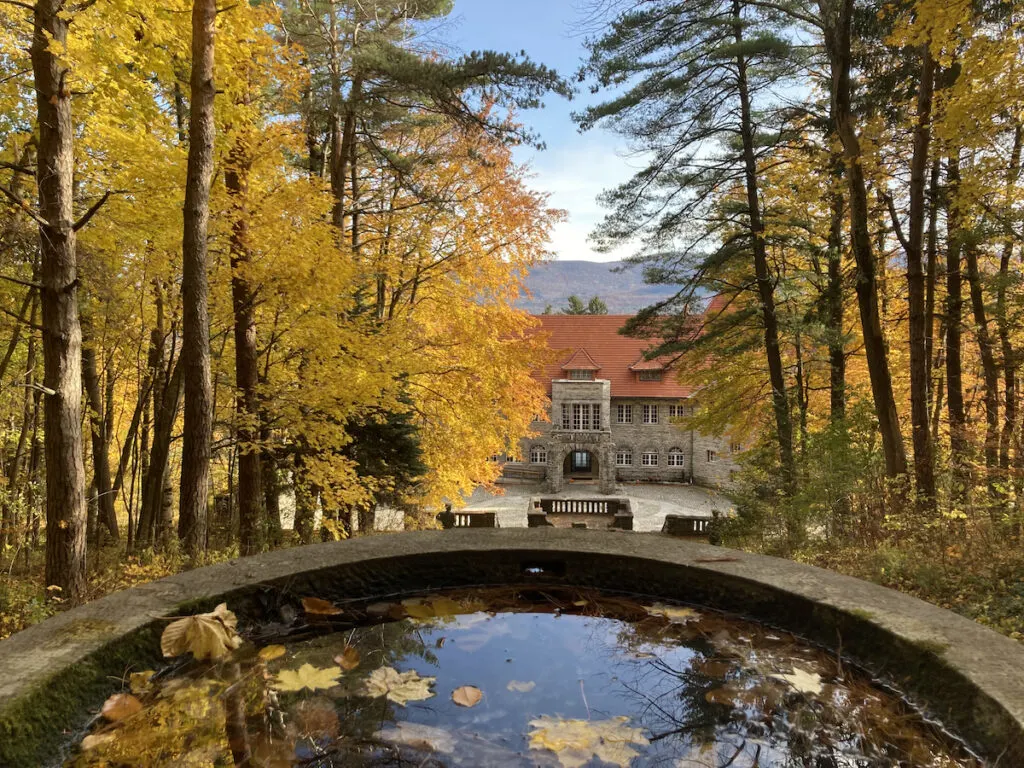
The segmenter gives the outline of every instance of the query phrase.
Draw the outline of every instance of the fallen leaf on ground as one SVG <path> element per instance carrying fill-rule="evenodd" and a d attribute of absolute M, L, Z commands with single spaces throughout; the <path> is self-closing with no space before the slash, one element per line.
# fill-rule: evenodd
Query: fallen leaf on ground
<path fill-rule="evenodd" d="M 346 646 L 341 654 L 334 657 L 334 661 L 345 671 L 350 671 L 358 667 L 360 660 L 360 653 L 354 646 Z"/>
<path fill-rule="evenodd" d="M 312 615 L 337 615 L 342 613 L 342 610 L 329 601 L 314 597 L 303 597 L 302 603 L 305 613 Z"/>
<path fill-rule="evenodd" d="M 667 605 L 660 603 L 656 603 L 650 606 L 644 606 L 647 613 L 652 616 L 659 616 L 667 619 L 672 623 L 684 624 L 690 621 L 696 621 L 701 618 L 701 614 L 690 608 Z"/>
<path fill-rule="evenodd" d="M 115 738 L 114 733 L 109 733 L 91 734 L 86 736 L 80 744 L 80 749 L 83 751 L 87 751 L 95 748 L 103 744 L 111 741 Z"/>
<path fill-rule="evenodd" d="M 259 658 L 265 661 L 270 661 L 284 656 L 286 652 L 286 648 L 281 645 L 269 645 L 260 649 L 258 653 Z"/>
<path fill-rule="evenodd" d="M 469 708 L 475 706 L 482 700 L 483 696 L 482 691 L 478 688 L 474 686 L 461 686 L 453 691 L 452 696 L 452 701 L 456 704 L 460 706 Z"/>
<path fill-rule="evenodd" d="M 282 670 L 277 674 L 273 687 L 280 691 L 291 692 L 306 689 L 310 690 L 327 689 L 339 684 L 339 679 L 343 671 L 338 667 L 317 668 L 307 663 L 301 666 L 296 670 Z"/>
<path fill-rule="evenodd" d="M 563 768 L 580 768 L 596 757 L 602 762 L 626 768 L 640 753 L 630 745 L 648 745 L 649 741 L 643 734 L 643 729 L 628 726 L 629 718 L 622 716 L 600 721 L 567 719 L 543 716 L 530 722 L 529 744 L 531 749 L 546 750 L 554 752 Z"/>
<path fill-rule="evenodd" d="M 536 683 L 533 681 L 521 681 L 511 680 L 507 686 L 507 690 L 520 693 L 526 693 L 531 691 L 536 687 Z"/>
<path fill-rule="evenodd" d="M 452 754 L 455 749 L 455 740 L 449 732 L 437 727 L 415 723 L 405 722 L 398 722 L 393 725 L 385 727 L 375 734 L 375 738 L 393 743 L 401 744 L 425 751 Z"/>
<path fill-rule="evenodd" d="M 790 674 L 774 674 L 769 677 L 786 683 L 796 690 L 806 694 L 820 694 L 823 689 L 823 683 L 820 675 L 800 668 L 794 668 L 794 672 Z"/>
<path fill-rule="evenodd" d="M 368 679 L 363 682 L 362 694 L 374 697 L 384 696 L 389 700 L 404 707 L 407 702 L 426 699 L 435 696 L 434 692 L 430 690 L 430 686 L 437 680 L 433 677 L 420 677 L 414 669 L 401 673 L 391 667 L 381 667 L 373 671 Z"/>
<path fill-rule="evenodd" d="M 155 670 L 148 670 L 131 673 L 129 677 L 129 686 L 132 693 L 138 694 L 148 689 L 152 678 L 155 674 Z"/>
<path fill-rule="evenodd" d="M 101 714 L 108 720 L 112 722 L 118 722 L 140 712 L 143 708 L 141 701 L 131 694 L 120 693 L 112 695 L 105 701 L 101 710 Z"/>
<path fill-rule="evenodd" d="M 211 612 L 187 617 L 174 621 L 165 628 L 161 637 L 161 649 L 164 657 L 175 657 L 190 651 L 197 660 L 222 658 L 241 645 L 242 640 L 236 632 L 237 618 L 234 613 L 227 609 L 226 603 L 221 603 Z"/>

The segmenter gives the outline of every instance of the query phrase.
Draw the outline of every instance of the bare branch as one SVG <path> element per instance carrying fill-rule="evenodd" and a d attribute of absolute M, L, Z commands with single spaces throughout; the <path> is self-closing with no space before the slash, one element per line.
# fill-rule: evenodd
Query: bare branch
<path fill-rule="evenodd" d="M 83 228 L 115 192 L 111 190 L 107 190 L 99 200 L 92 206 L 85 213 L 73 226 L 73 231 L 77 232 Z"/>
<path fill-rule="evenodd" d="M 42 290 L 43 286 L 36 282 L 25 280 L 8 275 L 0 274 L 0 279 L 8 281 L 31 289 Z"/>
<path fill-rule="evenodd" d="M 29 216 L 38 224 L 43 227 L 49 226 L 49 223 L 35 212 L 30 206 L 28 202 L 6 187 L 0 185 L 0 192 L 5 196 L 17 207 Z M 0 2 L 5 2 L 5 0 L 0 0 Z"/>

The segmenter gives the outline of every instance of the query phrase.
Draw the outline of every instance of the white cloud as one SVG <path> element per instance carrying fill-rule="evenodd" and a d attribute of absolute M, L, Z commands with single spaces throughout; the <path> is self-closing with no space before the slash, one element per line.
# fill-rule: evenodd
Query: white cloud
<path fill-rule="evenodd" d="M 533 152 L 519 160 L 528 162 L 533 173 L 530 184 L 534 189 L 550 194 L 550 205 L 567 211 L 568 219 L 555 227 L 550 241 L 557 258 L 565 260 L 578 259 L 603 262 L 618 260 L 633 253 L 629 245 L 608 253 L 598 253 L 586 239 L 607 212 L 595 199 L 603 190 L 616 186 L 631 177 L 641 166 L 639 158 L 626 156 L 612 135 L 596 132 L 568 136 L 556 146 L 550 145 L 544 152 Z"/>

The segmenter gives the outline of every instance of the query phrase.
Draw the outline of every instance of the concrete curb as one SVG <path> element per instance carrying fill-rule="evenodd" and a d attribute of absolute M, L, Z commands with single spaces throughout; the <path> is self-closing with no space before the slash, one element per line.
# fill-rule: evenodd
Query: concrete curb
<path fill-rule="evenodd" d="M 798 634 L 841 653 L 912 698 L 964 738 L 995 766 L 1024 766 L 1024 646 L 960 616 L 883 587 L 802 564 L 652 534 L 548 529 L 469 529 L 384 535 L 272 552 L 188 572 L 119 592 L 59 615 L 0 642 L 0 767 L 40 766 L 59 759 L 69 737 L 118 685 L 110 679 L 158 663 L 159 618 L 193 612 L 226 600 L 245 623 L 307 595 L 342 600 L 480 584 L 565 583 L 676 599 L 738 613 Z"/>

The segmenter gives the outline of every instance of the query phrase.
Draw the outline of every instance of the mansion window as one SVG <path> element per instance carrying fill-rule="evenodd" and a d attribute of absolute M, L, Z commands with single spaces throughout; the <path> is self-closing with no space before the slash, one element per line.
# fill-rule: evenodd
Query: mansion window
<path fill-rule="evenodd" d="M 547 463 L 547 451 L 544 446 L 536 445 L 530 449 L 530 462 L 534 464 L 543 464 Z"/>
<path fill-rule="evenodd" d="M 654 452 L 644 452 L 642 455 L 642 465 L 646 467 L 657 467 L 659 463 L 658 457 L 658 453 Z"/>
<path fill-rule="evenodd" d="M 662 371 L 658 370 L 641 370 L 638 372 L 640 381 L 662 381 Z"/>
<path fill-rule="evenodd" d="M 581 403 L 562 404 L 561 424 L 562 429 L 578 431 L 601 430 L 601 404 Z"/>
<path fill-rule="evenodd" d="M 617 410 L 617 424 L 629 424 L 633 422 L 632 405 L 630 404 L 620 404 L 616 406 Z"/>
<path fill-rule="evenodd" d="M 615 459 L 616 466 L 632 466 L 633 462 L 633 456 L 631 451 L 617 451 Z"/>
<path fill-rule="evenodd" d="M 646 404 L 642 406 L 643 420 L 643 424 L 658 424 L 658 404 Z"/>
<path fill-rule="evenodd" d="M 743 450 L 741 442 L 732 442 L 730 445 L 730 452 L 735 454 L 740 452 Z"/>
<path fill-rule="evenodd" d="M 718 458 L 717 452 L 714 450 L 708 449 L 706 453 L 707 453 L 707 462 L 712 463 L 717 462 Z"/>
<path fill-rule="evenodd" d="M 685 459 L 683 452 L 677 448 L 673 448 L 668 452 L 667 461 L 667 465 L 670 467 L 681 467 L 685 466 L 684 457 Z"/>
<path fill-rule="evenodd" d="M 590 381 L 594 379 L 594 373 L 592 370 L 576 369 L 571 369 L 569 372 L 569 379 L 577 381 Z"/>
<path fill-rule="evenodd" d="M 684 410 L 685 406 L 681 404 L 675 405 L 668 405 L 668 414 L 670 419 L 682 418 L 685 415 Z"/>

